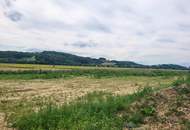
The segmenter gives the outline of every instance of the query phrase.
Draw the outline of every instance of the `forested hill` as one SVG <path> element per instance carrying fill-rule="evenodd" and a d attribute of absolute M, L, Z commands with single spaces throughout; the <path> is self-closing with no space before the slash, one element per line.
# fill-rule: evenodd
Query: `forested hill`
<path fill-rule="evenodd" d="M 171 69 L 183 69 L 181 70 L 188 69 L 186 67 L 178 65 L 170 64 L 156 65 L 150 66 L 146 65 L 138 64 L 134 62 L 128 61 L 124 61 L 108 60 L 104 58 L 94 59 L 96 58 L 85 57 L 79 56 L 61 52 L 50 51 L 36 52 L 25 52 L 7 51 L 0 51 L 0 63 L 22 63 L 27 64 L 25 63 L 32 64 L 41 64 L 60 65 L 64 65 L 89 66 L 110 66 L 119 67 L 138 68 L 144 68 Z"/>

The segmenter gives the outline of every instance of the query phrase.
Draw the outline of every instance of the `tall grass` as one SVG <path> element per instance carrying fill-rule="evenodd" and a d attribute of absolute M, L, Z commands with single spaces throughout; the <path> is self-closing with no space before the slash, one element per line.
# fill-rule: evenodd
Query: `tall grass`
<path fill-rule="evenodd" d="M 130 95 L 124 96 L 114 96 L 110 94 L 101 92 L 96 92 L 92 93 L 73 102 L 62 106 L 52 105 L 48 105 L 44 108 L 41 109 L 37 112 L 32 112 L 32 113 L 20 116 L 12 120 L 12 126 L 20 130 L 121 130 L 126 121 L 133 121 L 135 119 L 123 116 L 119 116 L 120 112 L 128 110 L 130 104 L 137 100 L 146 96 L 154 91 L 150 88 L 146 88 L 142 90 Z"/>

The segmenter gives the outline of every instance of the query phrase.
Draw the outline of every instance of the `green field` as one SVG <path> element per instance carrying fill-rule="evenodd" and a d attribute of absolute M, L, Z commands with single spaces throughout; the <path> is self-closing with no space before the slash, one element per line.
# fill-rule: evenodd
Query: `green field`
<path fill-rule="evenodd" d="M 142 106 L 134 105 L 135 102 L 139 102 L 143 99 L 149 100 L 148 98 L 153 97 L 153 94 L 171 87 L 186 84 L 189 86 L 189 72 L 180 70 L 162 70 L 154 69 L 120 68 L 98 67 L 61 66 L 41 65 L 19 64 L 0 64 L 0 130 L 9 127 L 10 129 L 15 128 L 18 130 L 98 130 L 121 130 L 127 127 L 132 127 L 137 128 L 146 124 L 145 119 L 156 117 L 155 113 L 157 112 L 156 106 Z M 188 119 L 181 123 L 184 128 L 188 128 Z M 189 89 L 182 92 L 185 96 L 189 94 Z M 134 107 L 134 112 L 130 109 Z"/>
<path fill-rule="evenodd" d="M 180 70 L 168 70 L 148 69 L 141 69 L 133 68 L 129 69 L 125 68 L 119 68 L 99 67 L 89 67 L 69 66 L 60 66 L 40 65 L 35 65 L 25 64 L 27 65 L 19 64 L 0 64 L 0 79 L 47 79 L 58 78 L 77 77 L 84 76 L 94 78 L 104 78 L 119 77 L 136 76 L 140 76 L 155 77 L 162 76 L 166 77 L 169 76 L 181 76 L 185 75 L 189 73 L 188 71 Z"/>

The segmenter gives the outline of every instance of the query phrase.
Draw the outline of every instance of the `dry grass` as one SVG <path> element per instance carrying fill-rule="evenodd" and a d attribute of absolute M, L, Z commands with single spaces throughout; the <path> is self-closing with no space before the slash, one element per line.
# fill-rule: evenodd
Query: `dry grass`
<path fill-rule="evenodd" d="M 89 67 L 85 66 L 72 66 L 56 65 L 48 65 L 32 64 L 12 64 L 0 63 L 0 71 L 8 71 L 13 70 L 11 71 L 26 70 L 63 70 L 78 69 L 100 69 L 104 68 L 104 69 L 107 67 L 91 67 L 87 66 Z M 123 68 L 116 68 L 109 67 L 109 68 L 106 69 L 125 69 Z"/>
<path fill-rule="evenodd" d="M 97 79 L 93 79 L 85 77 L 80 77 L 69 79 L 65 79 L 43 80 L 0 80 L 0 114 L 2 119 L 0 120 L 2 123 L 4 116 L 3 118 L 4 113 L 7 113 L 15 111 L 15 109 L 19 103 L 23 101 L 30 102 L 35 102 L 35 103 L 39 102 L 39 100 L 43 99 L 47 99 L 51 98 L 55 103 L 56 101 L 59 105 L 60 104 L 70 101 L 94 91 L 101 91 L 110 92 L 115 94 L 119 94 L 123 95 L 132 93 L 141 88 L 150 86 L 157 87 L 169 85 L 175 79 L 173 78 L 169 78 L 165 79 L 162 77 L 141 77 L 129 76 L 131 77 L 123 78 L 115 78 Z M 2 129 L 2 125 L 0 125 L 0 129 Z"/>
<path fill-rule="evenodd" d="M 172 82 L 172 78 L 164 79 L 160 78 L 142 77 L 138 77 L 118 78 L 96 79 L 92 79 L 84 77 L 76 77 L 78 78 L 66 79 L 44 80 L 16 80 L 18 81 L 12 80 L 1 80 L 0 83 L 0 90 L 1 94 L 0 96 L 0 100 L 10 100 L 26 98 L 29 99 L 33 97 L 42 96 L 48 97 L 49 96 L 53 97 L 57 100 L 55 101 L 63 102 L 74 99 L 78 97 L 82 96 L 90 92 L 97 91 L 104 91 L 113 93 L 118 94 L 127 94 L 132 93 L 136 90 L 141 87 L 152 86 L 160 86 L 160 83 L 164 84 L 168 84 Z"/>
<path fill-rule="evenodd" d="M 118 78 L 96 79 L 92 79 L 84 77 L 80 77 L 69 79 L 65 79 L 43 80 L 16 80 L 18 81 L 12 80 L 1 80 L 0 83 L 0 90 L 1 94 L 0 96 L 0 100 L 10 100 L 26 98 L 29 99 L 33 97 L 41 96 L 45 96 L 46 97 L 50 96 L 54 97 L 57 101 L 62 102 L 68 101 L 84 95 L 90 92 L 97 91 L 104 91 L 113 93 L 118 94 L 128 94 L 132 93 L 139 88 L 150 86 L 154 86 L 157 87 L 161 85 L 161 83 L 165 85 L 166 85 L 170 84 L 173 80 L 173 78 L 169 78 L 165 79 L 157 77 L 156 78 L 146 77 L 138 77 L 130 76 L 132 77 L 122 78 Z"/>

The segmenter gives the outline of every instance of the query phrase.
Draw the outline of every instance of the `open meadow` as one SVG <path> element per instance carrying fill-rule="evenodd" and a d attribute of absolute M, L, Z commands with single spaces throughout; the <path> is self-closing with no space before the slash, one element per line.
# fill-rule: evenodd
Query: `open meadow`
<path fill-rule="evenodd" d="M 98 67 L 61 66 L 43 65 L 19 64 L 0 64 L 0 130 L 10 130 L 14 129 L 19 130 L 98 130 L 96 129 L 105 130 L 118 130 L 141 127 L 142 125 L 146 124 L 145 118 L 148 117 L 147 120 L 154 117 L 158 106 L 155 105 L 142 107 L 143 109 L 131 111 L 132 107 L 139 108 L 134 106 L 134 102 L 143 102 L 141 100 L 147 97 L 152 97 L 154 92 L 164 90 L 175 86 L 179 86 L 187 83 L 187 86 L 189 86 L 189 72 L 184 70 L 162 70 L 154 69 L 120 68 Z M 178 125 L 173 129 L 182 128 L 189 128 L 189 116 L 188 118 L 181 123 L 184 125 Z M 189 87 L 184 87 L 186 91 L 185 96 L 189 95 Z M 156 128 L 155 122 L 151 122 L 152 127 Z M 135 115 L 136 111 L 138 111 L 139 115 Z"/>

